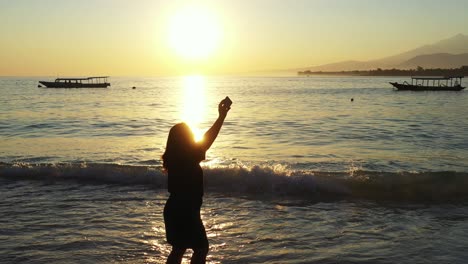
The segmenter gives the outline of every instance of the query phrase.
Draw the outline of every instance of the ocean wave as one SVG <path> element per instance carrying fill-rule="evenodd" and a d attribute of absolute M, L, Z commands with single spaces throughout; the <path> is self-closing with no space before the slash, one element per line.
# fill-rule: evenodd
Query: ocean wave
<path fill-rule="evenodd" d="M 251 166 L 234 165 L 223 167 L 204 167 L 205 179 L 205 187 L 208 192 L 277 198 L 286 197 L 303 199 L 316 201 L 350 199 L 361 199 L 381 201 L 410 201 L 431 202 L 462 201 L 468 198 L 468 173 L 448 171 L 432 172 L 383 172 L 356 170 L 339 172 L 333 172 L 298 170 L 292 170 L 283 165 Z M 0 163 L 0 177 L 12 180 L 30 179 L 47 181 L 68 180 L 79 182 L 95 184 L 107 183 L 124 184 L 141 184 L 163 189 L 167 187 L 167 177 L 160 166 L 134 166 L 114 164 L 79 163 L 53 163 L 47 164 L 17 163 Z"/>

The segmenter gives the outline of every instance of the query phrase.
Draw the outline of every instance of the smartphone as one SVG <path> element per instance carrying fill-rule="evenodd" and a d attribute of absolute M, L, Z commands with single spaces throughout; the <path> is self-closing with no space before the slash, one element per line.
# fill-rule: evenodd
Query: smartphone
<path fill-rule="evenodd" d="M 229 107 L 233 104 L 232 103 L 231 99 L 227 96 L 226 97 L 223 101 L 224 101 L 223 104 L 228 107 Z"/>

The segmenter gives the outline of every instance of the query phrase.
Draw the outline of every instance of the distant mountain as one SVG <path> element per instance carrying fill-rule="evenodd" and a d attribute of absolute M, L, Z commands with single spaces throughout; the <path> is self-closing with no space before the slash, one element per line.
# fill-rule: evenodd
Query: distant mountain
<path fill-rule="evenodd" d="M 468 65 L 468 53 L 458 54 L 457 55 L 446 53 L 437 53 L 435 54 L 423 55 L 417 56 L 402 63 L 396 68 L 405 69 L 413 69 L 419 66 L 426 68 L 441 68 L 445 69 L 454 68 L 458 68 L 464 65 Z"/>
<path fill-rule="evenodd" d="M 295 69 L 295 71 L 303 71 L 307 70 L 316 71 L 332 71 L 353 70 L 366 70 L 371 69 L 376 67 L 372 67 L 372 62 L 361 61 L 357 61 L 349 60 L 350 61 L 345 61 L 341 62 L 326 64 L 318 66 Z"/>
<path fill-rule="evenodd" d="M 462 55 L 468 52 L 468 35 L 458 34 L 453 37 L 439 41 L 430 45 L 425 45 L 409 51 L 399 54 L 379 59 L 367 61 L 346 61 L 316 66 L 295 69 L 295 71 L 302 71 L 306 70 L 315 71 L 340 71 L 367 70 L 381 68 L 385 69 L 403 67 L 412 67 L 412 63 L 420 61 L 425 63 L 421 67 L 440 67 L 438 66 L 429 66 L 432 65 L 451 65 L 450 68 L 457 68 L 467 64 Z M 439 59 L 448 61 L 446 63 L 436 63 Z M 419 57 L 423 55 L 435 55 L 421 58 Z M 462 64 L 454 63 L 458 61 Z M 451 55 L 453 54 L 460 54 L 458 55 Z M 444 56 L 440 54 L 446 54 Z"/>

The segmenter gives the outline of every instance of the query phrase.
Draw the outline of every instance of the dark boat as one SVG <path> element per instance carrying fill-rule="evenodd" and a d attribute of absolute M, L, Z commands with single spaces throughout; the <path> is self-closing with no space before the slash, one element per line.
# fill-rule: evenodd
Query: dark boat
<path fill-rule="evenodd" d="M 76 78 L 57 78 L 54 82 L 42 81 L 38 82 L 48 88 L 106 88 L 111 85 L 107 81 L 108 76 L 97 76 L 99 77 Z"/>
<path fill-rule="evenodd" d="M 411 77 L 411 84 L 405 81 L 403 83 L 391 82 L 389 83 L 392 85 L 398 90 L 423 91 L 460 91 L 466 88 L 461 85 L 463 76 L 448 76 L 446 77 Z"/>

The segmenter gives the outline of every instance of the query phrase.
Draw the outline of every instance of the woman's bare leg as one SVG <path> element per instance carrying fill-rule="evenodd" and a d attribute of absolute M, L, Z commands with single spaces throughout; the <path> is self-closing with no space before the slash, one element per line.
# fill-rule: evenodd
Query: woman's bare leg
<path fill-rule="evenodd" d="M 194 252 L 191 259 L 191 264 L 202 264 L 206 263 L 206 259 L 208 252 L 208 247 L 204 248 L 200 248 L 194 249 Z"/>
<path fill-rule="evenodd" d="M 167 260 L 166 264 L 180 264 L 182 260 L 184 254 L 186 250 L 186 248 L 177 248 L 173 247 L 171 252 L 167 259 Z"/>

